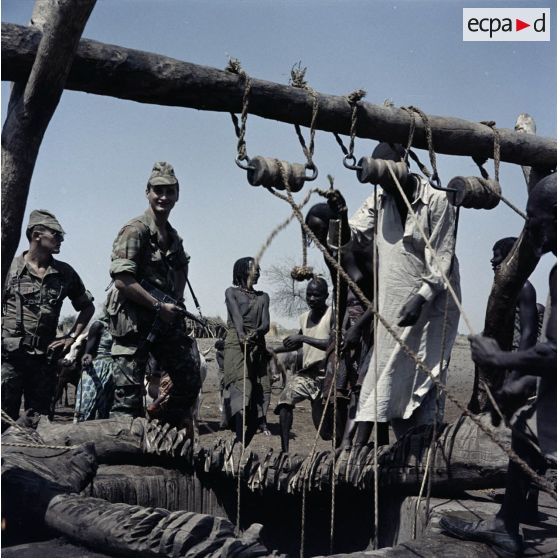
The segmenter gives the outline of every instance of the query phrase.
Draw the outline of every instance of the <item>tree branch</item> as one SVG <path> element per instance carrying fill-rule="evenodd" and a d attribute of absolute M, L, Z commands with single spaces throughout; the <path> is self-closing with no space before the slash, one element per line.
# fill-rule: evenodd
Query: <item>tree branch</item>
<path fill-rule="evenodd" d="M 37 3 L 32 24 L 44 26 L 44 34 L 36 29 L 30 29 L 39 39 L 34 46 L 34 52 L 27 62 L 27 74 L 23 81 L 13 88 L 9 103 L 7 116 L 2 132 L 2 241 L 2 285 L 19 242 L 21 227 L 31 180 L 40 145 L 47 127 L 61 97 L 76 49 L 88 18 L 95 4 L 95 0 L 48 0 Z"/>

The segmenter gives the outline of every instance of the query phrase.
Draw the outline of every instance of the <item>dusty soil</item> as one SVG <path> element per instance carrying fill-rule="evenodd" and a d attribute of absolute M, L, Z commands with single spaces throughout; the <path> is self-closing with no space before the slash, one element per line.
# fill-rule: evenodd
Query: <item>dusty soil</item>
<path fill-rule="evenodd" d="M 217 438 L 232 436 L 229 430 L 219 430 L 220 413 L 218 407 L 218 380 L 213 341 L 208 339 L 199 339 L 198 343 L 201 351 L 210 350 L 206 357 L 208 361 L 208 374 L 203 386 L 200 419 L 200 434 L 202 445 L 212 445 Z M 450 391 L 465 406 L 468 402 L 471 394 L 474 374 L 474 365 L 470 357 L 469 343 L 465 336 L 459 336 L 453 348 L 447 384 Z M 307 401 L 295 407 L 289 452 L 305 455 L 310 452 L 316 437 L 316 430 L 312 422 L 310 405 Z M 267 416 L 268 427 L 273 435 L 267 436 L 257 433 L 249 447 L 256 453 L 261 454 L 271 448 L 280 450 L 279 425 L 278 416 L 273 412 L 281 391 L 281 386 L 276 384 L 272 387 L 272 400 Z M 459 408 L 447 400 L 445 411 L 445 421 L 450 422 L 456 419 L 460 414 Z M 318 439 L 317 451 L 331 448 L 331 442 Z M 280 340 L 275 338 L 268 341 L 269 346 L 279 345 Z"/>
<path fill-rule="evenodd" d="M 219 392 L 219 384 L 213 339 L 198 339 L 198 344 L 201 351 L 209 351 L 206 356 L 208 363 L 208 374 L 203 386 L 200 417 L 200 436 L 202 445 L 211 447 L 218 438 L 228 438 L 233 436 L 230 430 L 220 430 Z M 472 390 L 474 366 L 470 357 L 469 344 L 465 336 L 458 336 L 453 349 L 448 376 L 448 387 L 451 392 L 464 406 L 468 403 Z M 307 401 L 294 408 L 294 419 L 289 451 L 301 455 L 306 455 L 310 452 L 316 438 L 316 430 L 312 422 L 310 405 Z M 273 412 L 282 388 L 276 383 L 272 389 L 272 400 L 267 416 L 267 421 L 271 436 L 258 433 L 251 442 L 250 449 L 259 454 L 265 454 L 269 448 L 280 451 L 279 426 L 278 416 Z M 57 408 L 55 420 L 68 421 L 73 417 L 73 408 L 61 406 Z M 450 422 L 459 416 L 460 410 L 448 400 L 445 409 L 445 421 Z M 329 449 L 332 443 L 318 438 L 316 451 Z M 269 346 L 278 346 L 281 342 L 279 338 L 273 338 L 267 341 Z M 74 399 L 73 386 L 70 386 L 70 406 Z"/>

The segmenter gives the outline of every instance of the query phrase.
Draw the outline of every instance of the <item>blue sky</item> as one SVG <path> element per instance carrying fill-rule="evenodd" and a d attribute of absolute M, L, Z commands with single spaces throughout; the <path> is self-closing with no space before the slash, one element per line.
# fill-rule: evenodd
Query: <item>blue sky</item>
<path fill-rule="evenodd" d="M 390 1 L 266 0 L 227 1 L 203 0 L 98 0 L 84 33 L 84 37 L 131 48 L 145 50 L 212 67 L 224 68 L 230 55 L 239 58 L 246 72 L 258 78 L 287 84 L 291 67 L 300 61 L 306 67 L 309 84 L 322 93 L 345 94 L 359 88 L 367 90 L 367 101 L 381 105 L 388 98 L 397 106 L 416 105 L 429 114 L 458 117 L 474 121 L 495 120 L 499 127 L 513 128 L 518 113 L 527 112 L 536 119 L 538 135 L 556 138 L 556 64 L 555 1 L 536 2 L 536 7 L 551 7 L 551 42 L 462 42 L 462 7 L 525 7 L 525 2 Z M 52 209 L 68 233 L 60 258 L 74 265 L 99 303 L 104 299 L 112 241 L 121 225 L 145 209 L 144 187 L 154 161 L 165 160 L 173 164 L 181 185 L 181 199 L 170 217 L 192 259 L 190 277 L 205 314 L 225 316 L 224 291 L 230 284 L 235 259 L 256 253 L 271 230 L 289 214 L 289 207 L 263 190 L 249 186 L 243 173 L 234 163 L 236 139 L 229 114 L 148 105 L 66 90 L 45 135 L 33 177 L 26 216 L 34 208 Z M 457 252 L 460 261 L 464 307 L 476 330 L 482 330 L 487 297 L 492 284 L 491 246 L 498 238 L 520 234 L 522 219 L 502 204 L 492 211 L 463 210 L 461 216 Z M 248 153 L 304 162 L 293 126 L 249 116 L 246 136 Z M 315 159 L 321 173 L 316 185 L 326 188 L 326 175 L 331 173 L 353 212 L 372 188 L 359 183 L 353 173 L 342 166 L 342 154 L 331 134 L 317 131 Z M 262 269 L 288 258 L 301 262 L 300 231 L 294 223 L 277 238 L 262 260 Z M 520 167 L 502 163 L 500 174 L 504 195 L 522 208 L 526 202 L 526 189 Z M 443 183 L 458 175 L 479 174 L 471 158 L 438 156 L 438 165 Z M 24 24 L 31 18 L 32 0 L 2 0 L 2 21 Z M 532 277 L 540 302 L 546 302 L 548 272 L 554 257 L 546 256 Z M 355 156 L 370 154 L 376 142 L 356 139 Z M 2 121 L 9 96 L 9 85 L 2 82 Z M 321 259 L 314 249 L 310 256 L 311 263 L 321 267 Z M 272 315 L 286 326 L 295 322 Z M 259 287 L 269 291 L 264 275 Z M 428 162 L 427 153 L 418 151 L 421 160 Z M 493 174 L 491 161 L 486 168 Z"/>

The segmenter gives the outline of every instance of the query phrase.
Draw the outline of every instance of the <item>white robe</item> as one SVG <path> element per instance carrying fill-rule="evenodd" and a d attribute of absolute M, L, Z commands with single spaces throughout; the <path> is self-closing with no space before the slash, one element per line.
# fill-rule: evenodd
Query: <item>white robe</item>
<path fill-rule="evenodd" d="M 378 251 L 378 311 L 409 347 L 417 354 L 434 376 L 445 383 L 447 366 L 457 331 L 459 312 L 450 294 L 447 319 L 445 347 L 442 366 L 440 370 L 442 335 L 446 294 L 442 276 L 410 213 L 403 228 L 394 199 L 379 188 L 377 193 L 378 207 L 377 245 Z M 420 423 L 433 423 L 435 415 L 435 398 L 427 395 L 433 386 L 432 379 L 415 365 L 388 331 L 378 322 L 376 341 L 368 372 L 363 383 L 357 410 L 356 420 L 386 422 L 396 419 L 408 419 L 425 402 L 420 411 Z M 446 193 L 434 189 L 421 177 L 420 184 L 411 205 L 444 270 L 446 277 L 449 277 L 454 243 L 455 208 L 449 204 Z M 372 194 L 350 221 L 352 242 L 362 246 L 373 244 L 373 231 L 375 224 L 375 200 Z M 403 305 L 417 292 L 426 299 L 419 320 L 414 326 L 400 327 L 396 325 Z M 458 261 L 455 257 L 450 279 L 456 294 L 460 297 Z M 443 401 L 440 406 L 443 413 Z"/>

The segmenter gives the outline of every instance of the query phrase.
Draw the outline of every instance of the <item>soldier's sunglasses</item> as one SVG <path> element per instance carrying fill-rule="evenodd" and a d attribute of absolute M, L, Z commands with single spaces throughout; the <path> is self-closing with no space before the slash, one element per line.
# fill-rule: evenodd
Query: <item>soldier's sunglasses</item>
<path fill-rule="evenodd" d="M 50 229 L 47 229 L 46 233 L 47 232 L 57 241 L 58 241 L 62 242 L 64 239 L 64 233 L 62 233 L 58 231 L 54 231 Z"/>

